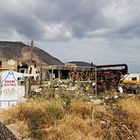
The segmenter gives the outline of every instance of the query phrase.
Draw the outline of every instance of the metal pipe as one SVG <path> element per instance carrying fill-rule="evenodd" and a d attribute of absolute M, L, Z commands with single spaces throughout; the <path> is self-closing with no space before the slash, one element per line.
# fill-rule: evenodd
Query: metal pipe
<path fill-rule="evenodd" d="M 127 64 L 109 64 L 107 65 L 97 65 L 97 68 L 101 68 L 114 67 L 121 67 L 121 66 L 125 67 L 124 70 L 126 71 L 124 71 L 127 75 L 128 71 L 128 67 Z"/>

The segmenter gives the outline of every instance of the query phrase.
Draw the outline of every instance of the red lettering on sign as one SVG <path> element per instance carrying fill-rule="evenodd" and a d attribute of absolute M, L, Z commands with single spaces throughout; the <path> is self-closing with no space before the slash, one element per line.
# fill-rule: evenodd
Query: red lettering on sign
<path fill-rule="evenodd" d="M 5 83 L 15 83 L 15 81 L 13 80 L 6 80 Z"/>
<path fill-rule="evenodd" d="M 4 84 L 4 86 L 16 86 L 16 84 L 15 83 L 11 84 L 13 83 L 7 83 L 9 84 Z"/>

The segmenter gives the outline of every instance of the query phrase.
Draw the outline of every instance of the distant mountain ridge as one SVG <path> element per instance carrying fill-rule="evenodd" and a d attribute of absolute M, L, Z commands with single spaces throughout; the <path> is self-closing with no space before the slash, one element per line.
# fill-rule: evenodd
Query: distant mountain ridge
<path fill-rule="evenodd" d="M 32 59 L 34 61 L 38 63 L 45 63 L 49 65 L 63 65 L 63 63 L 58 59 L 52 56 L 48 53 L 41 49 L 36 47 L 32 47 L 29 45 L 27 45 L 21 42 L 4 41 L 0 41 L 0 59 L 10 59 L 26 61 L 30 61 Z"/>
<path fill-rule="evenodd" d="M 90 63 L 82 61 L 70 61 L 72 62 L 68 62 L 66 63 L 76 64 L 78 66 L 85 66 L 90 67 L 92 65 Z"/>

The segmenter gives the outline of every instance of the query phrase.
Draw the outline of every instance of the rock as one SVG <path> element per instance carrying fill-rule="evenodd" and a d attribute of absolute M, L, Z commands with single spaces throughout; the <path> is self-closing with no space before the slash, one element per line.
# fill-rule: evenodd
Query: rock
<path fill-rule="evenodd" d="M 123 89 L 120 85 L 118 88 L 119 93 L 123 93 Z"/>
<path fill-rule="evenodd" d="M 117 95 L 115 95 L 114 98 L 115 99 L 119 98 L 119 96 Z"/>
<path fill-rule="evenodd" d="M 21 139 L 21 136 L 19 132 L 18 131 L 19 128 L 17 127 L 20 127 L 14 124 L 11 124 L 7 126 L 9 130 L 11 130 L 14 135 L 19 139 Z"/>
<path fill-rule="evenodd" d="M 100 99 L 91 99 L 90 101 L 96 105 L 104 105 L 104 101 Z"/>
<path fill-rule="evenodd" d="M 56 93 L 55 98 L 58 99 L 59 97 L 58 93 L 57 95 Z"/>
<path fill-rule="evenodd" d="M 78 86 L 72 86 L 74 87 L 69 87 L 65 90 L 72 91 L 79 89 L 78 88 Z"/>
<path fill-rule="evenodd" d="M 14 131 L 12 131 L 6 126 L 0 122 L 0 140 L 20 140 L 15 136 L 17 135 L 12 132 Z"/>
<path fill-rule="evenodd" d="M 97 83 L 92 83 L 93 88 L 96 84 Z"/>
<path fill-rule="evenodd" d="M 109 96 L 107 96 L 106 95 L 105 100 L 108 100 L 109 98 Z"/>
<path fill-rule="evenodd" d="M 35 93 L 40 93 L 42 89 L 40 88 L 37 89 L 33 91 L 37 92 Z"/>
<path fill-rule="evenodd" d="M 127 94 L 128 97 L 135 97 L 135 94 Z"/>
<path fill-rule="evenodd" d="M 67 88 L 68 86 L 64 84 L 58 86 L 62 88 Z"/>
<path fill-rule="evenodd" d="M 94 96 L 89 96 L 89 99 L 92 99 L 93 97 Z"/>
<path fill-rule="evenodd" d="M 104 121 L 100 121 L 101 126 L 102 125 L 105 125 L 107 123 Z"/>

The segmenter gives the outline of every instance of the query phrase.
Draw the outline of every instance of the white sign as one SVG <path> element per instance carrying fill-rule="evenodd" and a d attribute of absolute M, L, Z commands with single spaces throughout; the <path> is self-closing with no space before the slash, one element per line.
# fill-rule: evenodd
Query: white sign
<path fill-rule="evenodd" d="M 18 80 L 19 76 L 21 78 L 23 78 L 23 73 L 19 73 L 12 70 L 8 70 L 10 71 L 6 71 L 2 73 L 1 78 L 2 86 L 4 87 L 11 86 L 14 87 L 12 86 L 17 86 L 18 84 Z"/>
<path fill-rule="evenodd" d="M 0 101 L 1 105 L 0 108 L 8 108 L 6 107 L 13 105 L 11 104 L 15 104 L 21 100 L 21 97 L 23 97 L 23 91 L 21 91 L 25 89 L 24 88 L 20 88 L 20 91 L 19 89 L 18 82 L 18 78 L 21 77 L 21 78 L 23 77 L 23 73 L 19 73 L 14 71 L 9 71 L 11 70 L 7 71 L 6 71 L 2 73 L 1 78 L 2 85 L 0 97 Z"/>
<path fill-rule="evenodd" d="M 15 61 L 11 59 L 9 60 L 8 61 L 8 65 L 12 66 L 15 65 Z"/>

